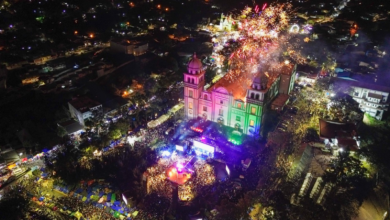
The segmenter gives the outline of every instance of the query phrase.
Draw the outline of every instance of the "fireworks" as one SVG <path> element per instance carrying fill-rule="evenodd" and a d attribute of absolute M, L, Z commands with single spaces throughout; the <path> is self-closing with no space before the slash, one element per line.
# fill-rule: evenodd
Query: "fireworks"
<path fill-rule="evenodd" d="M 229 72 L 225 77 L 232 81 L 241 82 L 245 86 L 250 86 L 252 80 L 259 72 L 263 74 L 267 71 L 267 77 L 271 79 L 270 84 L 278 76 L 281 70 L 285 65 L 283 56 L 290 56 L 287 58 L 298 63 L 303 63 L 305 60 L 300 55 L 298 48 L 299 46 L 299 40 L 293 38 L 296 31 L 300 28 L 296 26 L 289 27 L 290 16 L 293 12 L 291 4 L 276 4 L 268 6 L 265 4 L 261 7 L 256 5 L 253 9 L 249 7 L 245 8 L 240 15 L 232 16 L 236 18 L 238 37 L 237 39 L 239 47 L 228 56 Z"/>

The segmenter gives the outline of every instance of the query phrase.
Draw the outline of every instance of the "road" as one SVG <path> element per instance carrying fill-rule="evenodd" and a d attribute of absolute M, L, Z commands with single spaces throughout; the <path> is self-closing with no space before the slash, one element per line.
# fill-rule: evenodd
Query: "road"
<path fill-rule="evenodd" d="M 381 190 L 375 189 L 373 193 L 370 194 L 369 198 L 365 200 L 361 206 L 360 205 L 358 216 L 352 219 L 353 220 L 382 220 L 384 219 L 384 215 L 386 211 L 386 206 L 388 198 L 384 197 L 384 196 L 388 193 L 384 192 L 379 191 Z"/>

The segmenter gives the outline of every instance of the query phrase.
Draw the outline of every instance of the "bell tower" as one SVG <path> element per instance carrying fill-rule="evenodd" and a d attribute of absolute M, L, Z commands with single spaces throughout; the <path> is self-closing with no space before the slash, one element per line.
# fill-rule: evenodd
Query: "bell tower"
<path fill-rule="evenodd" d="M 184 73 L 184 90 L 185 112 L 185 117 L 189 119 L 196 118 L 199 116 L 199 99 L 203 90 L 205 84 L 205 80 L 204 76 L 205 74 L 205 70 L 203 67 L 201 60 L 197 58 L 195 52 L 193 57 L 188 64 L 187 69 L 187 73 Z"/>

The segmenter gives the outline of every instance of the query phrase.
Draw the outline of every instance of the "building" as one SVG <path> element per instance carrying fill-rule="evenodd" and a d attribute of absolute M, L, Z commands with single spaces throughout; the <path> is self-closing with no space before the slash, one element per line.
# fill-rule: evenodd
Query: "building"
<path fill-rule="evenodd" d="M 232 75 L 232 73 L 227 74 L 213 85 L 204 90 L 205 82 L 205 69 L 199 59 L 194 55 L 193 59 L 188 64 L 188 73 L 184 73 L 184 85 L 185 117 L 189 119 L 197 118 L 201 118 L 215 122 L 235 129 L 242 133 L 253 136 L 259 135 L 261 126 L 264 106 L 275 98 L 281 90 L 287 94 L 291 91 L 294 79 L 292 78 L 295 65 L 286 63 L 282 70 L 291 72 L 283 78 L 282 88 L 280 85 L 281 73 L 268 74 L 265 70 L 264 73 L 244 73 L 238 76 Z"/>
<path fill-rule="evenodd" d="M 234 20 L 231 15 L 227 16 L 225 16 L 222 12 L 220 20 L 219 29 L 223 31 L 232 31 L 233 27 L 233 24 L 237 22 L 237 21 Z"/>
<path fill-rule="evenodd" d="M 110 41 L 110 47 L 111 51 L 134 55 L 135 56 L 139 56 L 146 53 L 148 49 L 148 43 L 144 42 L 134 41 L 126 40 L 122 40 L 120 41 Z"/>
<path fill-rule="evenodd" d="M 354 100 L 356 100 L 359 104 L 359 108 L 364 112 L 377 119 L 377 120 L 381 120 L 383 116 L 384 112 L 388 110 L 389 104 L 388 99 L 390 91 L 390 87 L 379 86 L 377 85 L 364 83 L 355 82 L 351 84 L 351 92 L 350 94 Z"/>
<path fill-rule="evenodd" d="M 285 61 L 285 65 L 282 65 L 280 72 L 280 77 L 279 94 L 290 94 L 290 92 L 294 89 L 294 85 L 296 76 L 296 65 L 290 65 L 289 61 Z"/>
<path fill-rule="evenodd" d="M 337 155 L 340 149 L 348 149 L 353 152 L 359 149 L 360 143 L 359 137 L 357 136 L 356 129 L 357 131 L 355 124 L 351 123 L 344 123 L 329 121 L 323 119 L 319 119 L 319 135 L 320 139 L 324 142 L 326 148 L 332 151 L 334 155 Z"/>
<path fill-rule="evenodd" d="M 79 122 L 72 119 L 71 120 L 59 123 L 57 125 L 65 129 L 68 135 L 70 136 L 74 135 L 78 135 L 85 131 L 83 127 Z"/>
<path fill-rule="evenodd" d="M 80 124 L 84 126 L 85 124 L 85 120 L 94 117 L 94 115 L 99 114 L 103 115 L 103 109 L 101 104 L 95 101 L 94 101 L 87 97 L 82 97 L 71 100 L 68 104 L 70 113 L 73 118 L 77 120 Z"/>
<path fill-rule="evenodd" d="M 334 81 L 332 85 L 332 89 L 336 92 L 348 92 L 351 97 L 357 102 L 359 103 L 359 109 L 378 120 L 382 120 L 384 112 L 388 110 L 389 104 L 389 99 L 390 87 L 385 83 L 388 83 L 386 79 L 377 80 L 373 80 L 372 77 L 355 77 L 353 78 L 344 78 L 346 79 L 339 78 Z"/>
<path fill-rule="evenodd" d="M 302 155 L 300 159 L 296 168 L 291 170 L 290 172 L 294 172 L 293 176 L 300 177 L 304 177 L 303 181 L 299 181 L 296 183 L 300 185 L 299 191 L 293 194 L 290 200 L 291 204 L 296 205 L 300 205 L 301 200 L 308 197 L 314 201 L 317 205 L 323 205 L 326 200 L 327 196 L 334 187 L 330 182 L 326 182 L 322 177 L 330 166 L 331 160 L 333 156 L 329 153 L 318 148 L 312 147 L 308 145 L 299 150 L 303 150 Z"/>

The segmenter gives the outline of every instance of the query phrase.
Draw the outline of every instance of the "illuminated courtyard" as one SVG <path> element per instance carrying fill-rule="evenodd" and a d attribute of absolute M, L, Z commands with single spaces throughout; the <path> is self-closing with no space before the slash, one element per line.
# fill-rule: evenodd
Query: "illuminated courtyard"
<path fill-rule="evenodd" d="M 179 199 L 183 201 L 190 201 L 196 196 L 202 187 L 214 184 L 216 179 L 216 178 L 213 166 L 209 164 L 203 159 L 194 158 L 193 156 L 188 157 L 176 155 L 175 151 L 172 155 L 160 158 L 157 164 L 148 168 L 146 172 L 147 192 L 150 193 L 154 192 L 166 197 L 171 198 L 172 194 L 172 184 L 178 184 L 178 191 Z"/>

